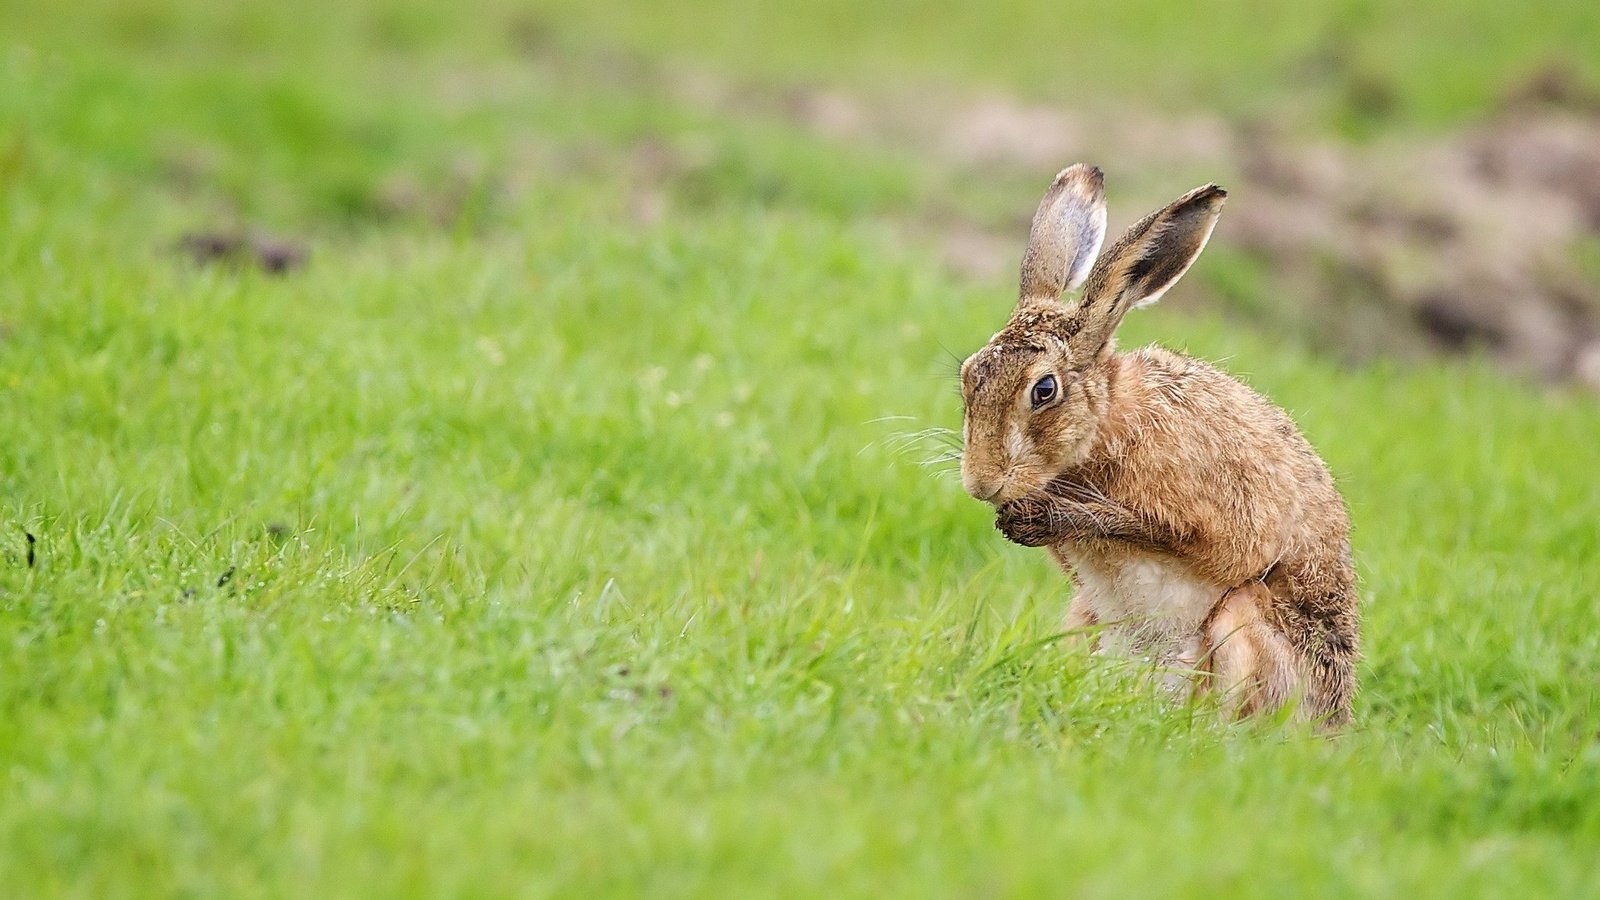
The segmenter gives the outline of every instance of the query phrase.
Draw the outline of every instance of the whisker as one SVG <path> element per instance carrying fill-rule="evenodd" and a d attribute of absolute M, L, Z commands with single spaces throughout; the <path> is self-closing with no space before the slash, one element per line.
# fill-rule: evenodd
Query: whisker
<path fill-rule="evenodd" d="M 897 458 L 909 458 L 918 466 L 940 480 L 958 478 L 962 456 L 965 449 L 963 436 L 958 429 L 936 425 L 894 431 L 870 443 L 859 452 L 881 447 Z M 902 415 L 885 415 L 872 420 L 871 423 L 894 422 L 915 422 L 917 417 Z M 914 450 L 919 456 L 912 457 Z"/>

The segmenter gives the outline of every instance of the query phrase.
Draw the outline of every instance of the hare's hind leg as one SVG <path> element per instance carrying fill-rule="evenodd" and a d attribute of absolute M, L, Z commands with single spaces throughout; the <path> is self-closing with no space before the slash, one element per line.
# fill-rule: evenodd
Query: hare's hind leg
<path fill-rule="evenodd" d="M 1276 603 L 1270 619 L 1296 652 L 1297 670 L 1304 679 L 1302 715 L 1330 731 L 1340 729 L 1351 721 L 1351 702 L 1355 687 L 1355 666 L 1359 656 L 1358 599 L 1355 586 L 1355 575 L 1347 549 L 1336 558 L 1301 560 L 1294 564 L 1275 566 L 1265 580 Z"/>
<path fill-rule="evenodd" d="M 1254 582 L 1228 591 L 1205 624 L 1203 668 L 1211 674 L 1208 687 L 1216 691 L 1228 709 L 1241 718 L 1279 707 L 1301 691 L 1293 649 L 1284 635 L 1269 624 L 1265 616 L 1272 603 L 1272 595 L 1264 584 Z"/>

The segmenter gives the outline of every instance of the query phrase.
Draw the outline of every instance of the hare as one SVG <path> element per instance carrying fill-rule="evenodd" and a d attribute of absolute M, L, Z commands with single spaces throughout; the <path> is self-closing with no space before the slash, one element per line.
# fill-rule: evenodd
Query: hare
<path fill-rule="evenodd" d="M 964 410 L 961 480 L 968 494 L 997 507 L 996 528 L 1017 544 L 1046 547 L 1075 583 L 1066 626 L 1093 634 L 1097 650 L 1149 658 L 1179 677 L 1178 690 L 1217 694 L 1240 717 L 1293 705 L 1296 716 L 1335 728 L 1349 722 L 1358 649 L 1358 609 L 1347 510 L 1324 463 L 1282 409 L 1207 363 L 1155 347 L 1117 354 L 1112 335 L 1128 310 L 1155 302 L 1186 272 L 1207 243 L 1227 194 L 1215 184 L 1199 187 L 1136 223 L 1102 254 L 1106 217 L 1102 171 L 1080 163 L 1059 173 L 1037 209 L 1021 266 L 1020 299 L 1005 327 L 960 367 Z M 1061 294 L 1085 286 L 1076 304 L 1063 303 Z"/>

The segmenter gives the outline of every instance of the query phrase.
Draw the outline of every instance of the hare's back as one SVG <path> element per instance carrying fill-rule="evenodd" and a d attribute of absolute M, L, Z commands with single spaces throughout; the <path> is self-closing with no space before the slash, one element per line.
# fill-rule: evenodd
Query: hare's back
<path fill-rule="evenodd" d="M 1323 557 L 1341 552 L 1348 535 L 1348 517 L 1327 467 L 1287 414 L 1261 394 L 1205 362 L 1162 349 L 1135 351 L 1123 372 L 1136 382 L 1124 385 L 1123 396 L 1138 407 L 1122 419 L 1130 424 L 1111 454 L 1118 462 L 1106 487 L 1118 501 L 1180 525 L 1196 538 L 1194 550 L 1205 564 L 1200 567 L 1228 583 L 1259 574 L 1265 566 L 1287 554 Z"/>

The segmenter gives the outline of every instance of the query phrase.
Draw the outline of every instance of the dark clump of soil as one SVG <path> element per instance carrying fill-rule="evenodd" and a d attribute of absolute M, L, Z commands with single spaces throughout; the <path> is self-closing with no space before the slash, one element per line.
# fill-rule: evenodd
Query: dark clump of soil
<path fill-rule="evenodd" d="M 273 275 L 283 275 L 300 268 L 309 260 L 309 250 L 304 244 L 291 240 L 255 234 L 236 232 L 202 231 L 185 234 L 178 243 L 179 251 L 195 262 L 203 265 L 222 264 L 255 268 Z"/>

